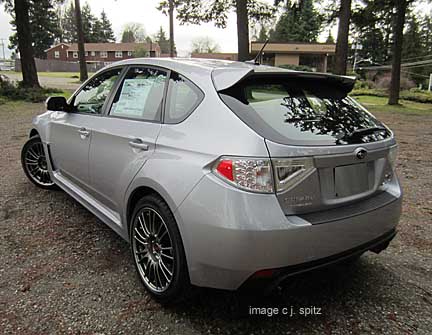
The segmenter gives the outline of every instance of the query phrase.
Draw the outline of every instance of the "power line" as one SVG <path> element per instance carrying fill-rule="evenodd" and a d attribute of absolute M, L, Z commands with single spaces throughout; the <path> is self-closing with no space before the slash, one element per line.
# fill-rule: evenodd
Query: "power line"
<path fill-rule="evenodd" d="M 401 67 L 407 67 L 407 68 L 416 66 L 417 65 L 432 65 L 432 59 L 430 60 L 424 60 L 415 62 L 403 63 L 402 62 Z M 390 69 L 391 69 L 392 66 L 390 65 L 379 65 L 377 66 L 373 66 L 361 67 L 361 69 L 368 70 Z M 380 63 L 376 63 L 374 64 L 378 64 Z"/>

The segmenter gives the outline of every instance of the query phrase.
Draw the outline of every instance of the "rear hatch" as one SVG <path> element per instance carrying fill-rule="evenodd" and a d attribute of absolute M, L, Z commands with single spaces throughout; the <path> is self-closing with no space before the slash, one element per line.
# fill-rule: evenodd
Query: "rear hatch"
<path fill-rule="evenodd" d="M 385 202 L 390 201 L 388 197 L 376 197 L 385 191 L 387 182 L 391 182 L 393 175 L 392 161 L 394 154 L 395 141 L 390 130 L 386 127 L 348 95 L 355 81 L 350 78 L 321 74 L 292 72 L 284 73 L 258 73 L 250 72 L 237 82 L 229 87 L 219 91 L 220 97 L 236 115 L 265 139 L 273 167 L 276 193 L 282 208 L 287 215 L 315 212 L 352 204 L 374 198 L 370 205 L 377 206 L 381 200 Z"/>

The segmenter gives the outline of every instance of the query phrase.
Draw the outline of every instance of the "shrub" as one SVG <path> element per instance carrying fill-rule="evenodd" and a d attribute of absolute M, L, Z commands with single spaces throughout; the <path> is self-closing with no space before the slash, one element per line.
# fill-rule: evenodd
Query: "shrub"
<path fill-rule="evenodd" d="M 309 72 L 313 72 L 312 68 L 308 66 L 304 65 L 303 65 L 285 64 L 283 65 L 279 65 L 278 67 L 286 69 L 300 71 Z"/>
<path fill-rule="evenodd" d="M 400 99 L 423 103 L 432 103 L 432 93 L 427 91 L 416 89 L 409 90 L 405 90 L 400 92 Z M 362 88 L 364 89 L 355 89 L 349 94 L 352 96 L 359 96 L 364 95 L 382 97 L 388 97 L 387 91 L 382 89 L 368 89 Z"/>
<path fill-rule="evenodd" d="M 354 90 L 355 89 L 373 89 L 377 86 L 376 85 L 373 81 L 369 80 L 357 80 L 355 84 Z"/>
<path fill-rule="evenodd" d="M 3 101 L 10 100 L 22 100 L 30 102 L 41 102 L 45 101 L 48 95 L 55 93 L 61 93 L 62 91 L 57 89 L 49 88 L 29 88 L 23 87 L 21 82 L 15 83 L 5 80 L 0 80 L 0 97 Z"/>
<path fill-rule="evenodd" d="M 376 86 L 377 88 L 384 89 L 388 90 L 390 87 L 391 78 L 391 74 L 386 74 L 377 79 Z M 417 87 L 416 86 L 415 82 L 408 78 L 404 76 L 401 76 L 400 81 L 400 89 L 403 90 L 408 90 L 412 88 Z"/>

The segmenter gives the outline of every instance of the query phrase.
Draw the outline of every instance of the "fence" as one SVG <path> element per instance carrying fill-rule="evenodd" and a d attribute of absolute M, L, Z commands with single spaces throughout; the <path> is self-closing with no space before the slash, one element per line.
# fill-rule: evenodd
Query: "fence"
<path fill-rule="evenodd" d="M 53 60 L 41 59 L 35 58 L 36 67 L 38 72 L 79 72 L 80 70 L 79 66 L 79 62 L 72 62 L 57 60 Z M 89 72 L 95 72 L 107 65 L 103 62 L 95 62 L 93 63 L 87 63 L 87 68 Z M 21 62 L 18 58 L 15 63 L 15 71 L 21 72 Z"/>

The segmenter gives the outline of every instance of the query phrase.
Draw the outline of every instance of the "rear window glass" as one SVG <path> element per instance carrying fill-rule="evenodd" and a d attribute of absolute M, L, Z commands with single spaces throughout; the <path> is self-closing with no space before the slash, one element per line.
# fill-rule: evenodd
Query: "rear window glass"
<path fill-rule="evenodd" d="M 332 86 L 323 81 L 318 81 L 291 79 L 292 80 L 262 81 L 248 81 L 221 93 L 222 98 L 239 117 L 263 136 L 278 143 L 285 137 L 287 143 L 322 145 L 334 145 L 373 142 L 387 138 L 390 134 L 385 127 L 337 86 Z M 232 99 L 223 99 L 228 96 Z"/>

